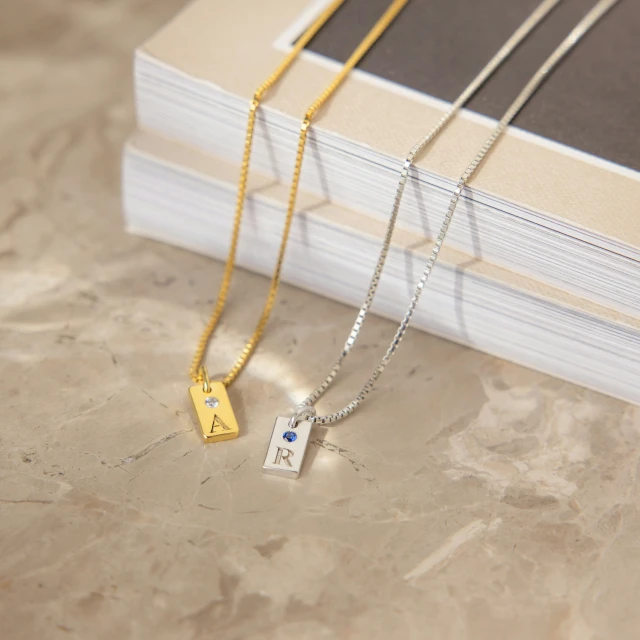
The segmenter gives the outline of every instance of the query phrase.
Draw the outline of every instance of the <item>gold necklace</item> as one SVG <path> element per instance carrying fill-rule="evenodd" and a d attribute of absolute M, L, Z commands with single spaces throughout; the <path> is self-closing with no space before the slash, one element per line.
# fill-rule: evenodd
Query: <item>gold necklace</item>
<path fill-rule="evenodd" d="M 306 111 L 301 125 L 286 217 L 277 259 L 266 301 L 255 329 L 228 374 L 221 380 L 211 381 L 203 361 L 210 340 L 224 309 L 232 277 L 245 199 L 250 156 L 257 109 L 266 91 L 278 81 L 305 46 L 342 4 L 345 0 L 335 0 L 310 26 L 276 70 L 256 91 L 250 106 L 243 156 L 241 166 L 231 243 L 216 304 L 198 343 L 190 370 L 190 375 L 194 385 L 188 389 L 206 443 L 233 439 L 238 436 L 239 429 L 226 389 L 236 378 L 246 365 L 262 336 L 274 305 L 280 282 L 280 275 L 295 207 L 305 146 L 311 121 L 319 110 L 334 93 L 366 53 L 387 28 L 409 0 L 394 0 L 383 15 L 354 51 L 339 72 Z"/>

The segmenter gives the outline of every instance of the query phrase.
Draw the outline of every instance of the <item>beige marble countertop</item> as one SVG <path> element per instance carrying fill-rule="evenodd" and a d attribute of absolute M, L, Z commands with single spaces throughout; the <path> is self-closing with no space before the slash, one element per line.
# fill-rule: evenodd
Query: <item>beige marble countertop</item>
<path fill-rule="evenodd" d="M 131 50 L 180 7 L 180 0 L 6 0 L 0 25 L 0 363 L 2 415 L 0 438 L 0 616 L 3 640 L 76 638 L 81 639 L 412 639 L 623 640 L 640 638 L 639 409 L 422 333 L 412 332 L 373 399 L 341 426 L 315 433 L 306 470 L 299 481 L 261 476 L 261 463 L 274 416 L 288 409 L 328 368 L 353 316 L 353 310 L 285 286 L 266 339 L 231 393 L 243 431 L 238 441 L 204 446 L 188 412 L 186 369 L 221 274 L 219 263 L 123 234 L 120 211 L 119 164 L 122 144 L 134 125 L 131 90 Z M 237 281 L 251 296 L 235 294 L 209 360 L 224 368 L 252 326 L 267 282 L 261 277 L 239 272 Z M 344 402 L 378 357 L 393 325 L 373 318 L 362 341 L 361 357 L 349 367 L 326 407 Z"/>

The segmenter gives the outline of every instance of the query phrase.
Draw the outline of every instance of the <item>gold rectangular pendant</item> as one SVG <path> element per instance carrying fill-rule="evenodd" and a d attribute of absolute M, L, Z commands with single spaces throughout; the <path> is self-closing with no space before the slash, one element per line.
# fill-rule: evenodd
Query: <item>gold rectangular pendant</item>
<path fill-rule="evenodd" d="M 205 393 L 202 384 L 197 384 L 190 387 L 189 392 L 205 442 L 218 442 L 238 438 L 239 430 L 229 399 L 226 388 L 221 381 L 211 381 L 210 385 L 211 389 L 209 393 Z"/>

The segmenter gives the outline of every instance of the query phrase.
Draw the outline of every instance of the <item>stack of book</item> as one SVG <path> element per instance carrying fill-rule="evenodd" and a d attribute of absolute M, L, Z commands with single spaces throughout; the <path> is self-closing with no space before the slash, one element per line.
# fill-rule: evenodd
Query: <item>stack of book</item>
<path fill-rule="evenodd" d="M 578 47 L 526 107 L 463 194 L 441 256 L 414 317 L 413 326 L 625 400 L 640 403 L 640 151 L 634 137 L 640 124 L 631 72 L 640 62 L 631 26 L 640 15 L 635 3 L 620 4 Z M 526 0 L 511 3 L 425 2 L 413 0 L 311 126 L 300 189 L 282 280 L 359 307 L 376 261 L 404 157 L 536 4 Z M 131 232 L 223 259 L 228 249 L 249 103 L 253 93 L 325 3 L 305 0 L 244 0 L 234 3 L 196 0 L 135 53 L 135 80 L 138 129 L 124 150 L 123 195 L 126 226 Z M 417 161 L 404 197 L 396 232 L 373 311 L 396 320 L 402 317 L 458 180 L 500 116 L 530 75 L 587 9 L 584 2 L 563 2 Z M 387 3 L 376 0 L 349 0 L 318 35 L 263 104 L 258 116 L 238 265 L 270 276 L 279 246 L 301 117 Z"/>

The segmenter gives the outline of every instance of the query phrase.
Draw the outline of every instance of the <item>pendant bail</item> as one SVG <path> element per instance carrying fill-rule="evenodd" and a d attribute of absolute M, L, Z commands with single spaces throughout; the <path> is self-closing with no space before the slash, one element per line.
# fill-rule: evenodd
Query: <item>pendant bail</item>
<path fill-rule="evenodd" d="M 290 429 L 295 429 L 299 422 L 306 421 L 313 423 L 316 412 L 315 408 L 312 405 L 302 404 L 298 406 L 289 420 L 288 425 Z"/>
<path fill-rule="evenodd" d="M 206 366 L 202 365 L 200 369 L 200 374 L 202 378 L 203 388 L 204 393 L 211 393 L 211 385 L 210 380 Z"/>

